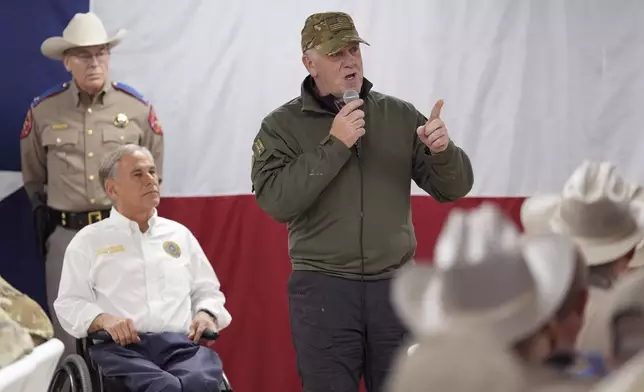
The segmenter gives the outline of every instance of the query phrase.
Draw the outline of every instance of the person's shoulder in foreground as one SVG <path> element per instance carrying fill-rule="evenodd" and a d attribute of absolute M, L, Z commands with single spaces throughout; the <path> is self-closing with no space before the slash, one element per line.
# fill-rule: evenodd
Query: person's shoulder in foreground
<path fill-rule="evenodd" d="M 2 309 L 0 309 L 0 369 L 10 365 L 32 351 L 34 344 L 27 330 L 14 321 L 10 315 Z"/>
<path fill-rule="evenodd" d="M 12 319 L 26 330 L 32 338 L 36 346 L 53 337 L 53 327 L 51 322 L 47 315 L 40 305 L 23 293 L 16 289 L 0 276 L 0 309 L 7 313 Z"/>

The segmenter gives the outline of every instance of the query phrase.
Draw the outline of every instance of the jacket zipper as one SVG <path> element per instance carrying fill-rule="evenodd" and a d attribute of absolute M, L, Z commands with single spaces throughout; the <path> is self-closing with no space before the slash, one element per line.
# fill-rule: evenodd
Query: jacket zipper
<path fill-rule="evenodd" d="M 356 145 L 356 152 L 358 160 L 360 179 L 360 190 L 359 194 L 360 200 L 360 217 L 359 240 L 361 271 L 361 277 L 360 281 L 361 289 L 361 316 L 364 327 L 363 338 L 364 355 L 363 360 L 366 368 L 370 367 L 368 363 L 371 354 L 368 352 L 367 331 L 366 288 L 366 284 L 364 280 L 365 268 L 364 248 L 363 241 L 364 219 L 364 178 L 361 145 Z M 367 377 L 365 377 L 364 380 L 366 386 L 370 391 L 372 388 Z"/>
<path fill-rule="evenodd" d="M 359 191 L 360 199 L 360 217 L 359 240 L 360 253 L 361 267 L 361 280 L 364 281 L 365 266 L 364 265 L 364 250 L 363 241 L 364 219 L 364 188 L 363 167 L 362 158 L 358 152 L 358 158 L 360 177 L 360 193 Z"/>

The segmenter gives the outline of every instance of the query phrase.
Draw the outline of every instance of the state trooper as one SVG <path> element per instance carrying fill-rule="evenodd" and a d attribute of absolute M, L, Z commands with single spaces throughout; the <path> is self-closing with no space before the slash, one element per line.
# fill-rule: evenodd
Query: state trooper
<path fill-rule="evenodd" d="M 72 18 L 60 37 L 51 37 L 42 42 L 41 51 L 48 58 L 62 62 L 72 77 L 71 81 L 57 85 L 35 98 L 29 107 L 20 137 L 22 172 L 25 188 L 32 202 L 39 249 L 46 262 L 47 301 L 56 336 L 64 342 L 66 354 L 74 351 L 74 340 L 61 328 L 53 308 L 53 303 L 57 296 L 65 249 L 76 233 L 84 227 L 108 217 L 112 205 L 98 180 L 99 162 L 105 154 L 124 144 L 136 144 L 144 146 L 152 152 L 160 178 L 162 174 L 164 142 L 162 129 L 152 105 L 130 86 L 109 80 L 110 51 L 123 40 L 125 30 L 118 31 L 113 37 L 109 37 L 100 19 L 93 13 L 79 13 Z"/>

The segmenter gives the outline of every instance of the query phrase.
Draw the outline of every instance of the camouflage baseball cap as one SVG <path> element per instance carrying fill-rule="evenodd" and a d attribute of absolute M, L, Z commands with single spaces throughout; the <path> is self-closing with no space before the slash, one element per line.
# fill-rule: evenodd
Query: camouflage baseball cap
<path fill-rule="evenodd" d="M 337 53 L 348 44 L 354 42 L 370 45 L 359 36 L 352 19 L 348 14 L 340 12 L 328 12 L 324 13 L 318 13 L 311 15 L 306 19 L 304 28 L 302 29 L 301 40 L 302 51 L 304 52 L 309 49 L 314 48 L 329 55 Z"/>

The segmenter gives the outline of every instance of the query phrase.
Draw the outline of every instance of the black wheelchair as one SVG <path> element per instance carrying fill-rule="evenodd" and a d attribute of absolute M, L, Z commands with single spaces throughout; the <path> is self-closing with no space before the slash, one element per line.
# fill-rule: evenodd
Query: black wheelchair
<path fill-rule="evenodd" d="M 119 380 L 106 377 L 102 375 L 100 367 L 89 357 L 89 348 L 94 344 L 93 341 L 111 341 L 112 339 L 109 333 L 104 330 L 89 333 L 87 338 L 76 340 L 76 347 L 77 354 L 72 354 L 66 357 L 58 367 L 54 374 L 48 390 L 50 392 L 128 392 Z M 232 389 L 225 374 L 223 374 L 223 378 L 217 390 L 212 392 L 232 392 Z M 202 335 L 202 339 L 209 341 L 215 341 L 220 335 L 214 331 L 206 330 Z"/>

